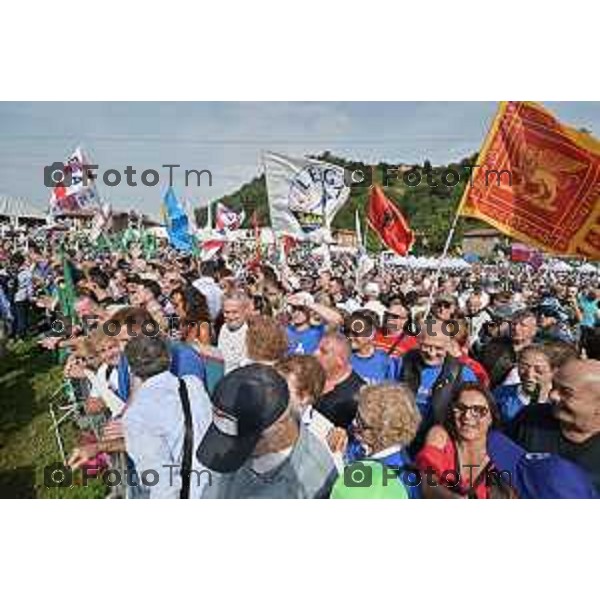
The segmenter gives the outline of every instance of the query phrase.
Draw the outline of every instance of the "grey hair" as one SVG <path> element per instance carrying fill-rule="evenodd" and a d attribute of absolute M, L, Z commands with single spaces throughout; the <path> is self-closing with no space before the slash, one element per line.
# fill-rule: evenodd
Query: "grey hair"
<path fill-rule="evenodd" d="M 223 302 L 228 301 L 238 301 L 243 303 L 247 303 L 250 301 L 250 297 L 243 290 L 235 289 L 223 296 Z"/>

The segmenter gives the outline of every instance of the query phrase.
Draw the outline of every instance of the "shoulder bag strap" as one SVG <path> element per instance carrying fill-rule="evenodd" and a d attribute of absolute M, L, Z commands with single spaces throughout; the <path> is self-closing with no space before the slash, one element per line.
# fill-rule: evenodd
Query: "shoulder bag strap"
<path fill-rule="evenodd" d="M 180 493 L 180 499 L 189 499 L 190 489 L 190 483 L 192 460 L 193 434 L 191 410 L 189 400 L 188 390 L 184 380 L 180 378 L 179 383 L 179 394 L 181 401 L 184 418 L 184 432 L 183 449 L 181 463 L 181 475 L 182 485 Z"/>

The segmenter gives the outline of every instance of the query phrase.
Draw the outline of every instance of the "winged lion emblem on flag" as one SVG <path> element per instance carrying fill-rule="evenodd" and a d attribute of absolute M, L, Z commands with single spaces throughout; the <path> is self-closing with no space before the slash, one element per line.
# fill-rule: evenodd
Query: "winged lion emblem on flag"
<path fill-rule="evenodd" d="M 551 149 L 542 149 L 524 146 L 519 146 L 512 161 L 512 191 L 516 197 L 547 211 L 555 211 L 560 207 L 556 204 L 558 189 L 572 179 L 568 177 L 587 167 L 585 163 Z M 507 187 L 506 182 L 503 187 Z"/>

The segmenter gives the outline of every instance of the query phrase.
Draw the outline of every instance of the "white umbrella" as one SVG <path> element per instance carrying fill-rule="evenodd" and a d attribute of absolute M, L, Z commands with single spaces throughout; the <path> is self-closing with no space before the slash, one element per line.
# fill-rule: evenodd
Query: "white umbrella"
<path fill-rule="evenodd" d="M 584 263 L 577 268 L 577 272 L 582 273 L 593 273 L 597 272 L 597 268 L 593 265 L 589 263 Z"/>
<path fill-rule="evenodd" d="M 551 271 L 558 272 L 568 272 L 572 270 L 572 267 L 567 264 L 566 262 L 559 260 L 555 262 L 549 267 Z"/>

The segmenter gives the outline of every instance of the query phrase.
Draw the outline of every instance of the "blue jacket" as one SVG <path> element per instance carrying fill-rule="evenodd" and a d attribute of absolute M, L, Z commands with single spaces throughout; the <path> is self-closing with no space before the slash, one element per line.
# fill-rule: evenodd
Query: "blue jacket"
<path fill-rule="evenodd" d="M 183 343 L 170 341 L 168 345 L 171 353 L 171 361 L 170 372 L 178 377 L 182 377 L 186 375 L 195 375 L 202 381 L 206 389 L 207 386 L 205 365 L 202 357 L 191 347 Z M 125 355 L 121 354 L 118 365 L 118 394 L 121 399 L 125 401 L 129 400 L 130 382 L 130 374 L 129 369 Z"/>

